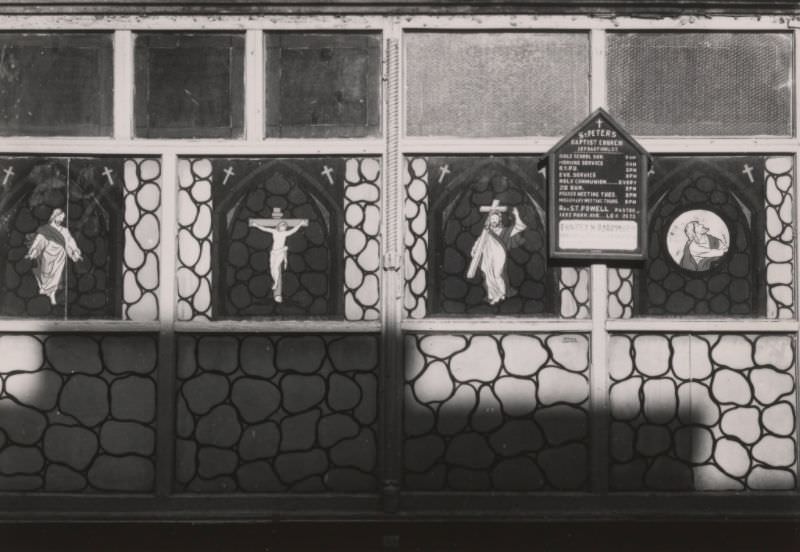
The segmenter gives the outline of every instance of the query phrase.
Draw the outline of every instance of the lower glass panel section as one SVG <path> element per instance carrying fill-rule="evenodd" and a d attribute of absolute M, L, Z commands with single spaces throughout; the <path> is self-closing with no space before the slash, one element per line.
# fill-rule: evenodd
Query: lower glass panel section
<path fill-rule="evenodd" d="M 405 339 L 404 463 L 403 488 L 410 491 L 565 491 L 588 490 L 589 463 L 589 338 L 581 334 L 513 334 L 501 335 L 463 334 L 406 334 Z"/>
<path fill-rule="evenodd" d="M 0 492 L 51 492 L 92 493 L 107 492 L 148 493 L 154 491 L 155 471 L 155 443 L 157 336 L 79 335 L 57 334 L 33 335 L 4 334 L 0 338 L 0 457 Z"/>
<path fill-rule="evenodd" d="M 178 339 L 178 372 L 176 474 L 176 490 L 183 492 L 220 493 L 279 492 L 317 493 L 328 492 L 368 492 L 377 490 L 377 372 L 379 348 L 377 335 L 180 335 Z"/>
<path fill-rule="evenodd" d="M 796 340 L 792 335 L 710 334 L 613 335 L 609 344 L 610 398 L 610 488 L 615 491 L 752 491 L 792 490 L 796 488 L 796 407 L 795 360 Z"/>

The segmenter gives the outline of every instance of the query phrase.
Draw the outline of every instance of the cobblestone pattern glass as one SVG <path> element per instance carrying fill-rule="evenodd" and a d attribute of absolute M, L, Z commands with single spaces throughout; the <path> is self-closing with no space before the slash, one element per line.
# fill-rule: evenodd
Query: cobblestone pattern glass
<path fill-rule="evenodd" d="M 428 248 L 428 166 L 426 158 L 408 158 L 407 163 L 408 171 L 404 173 L 404 183 L 406 191 L 405 208 L 405 219 L 406 223 L 404 240 L 405 246 L 405 289 L 404 302 L 406 317 L 411 318 L 424 318 L 426 314 L 427 292 Z"/>
<path fill-rule="evenodd" d="M 380 165 L 378 160 L 371 158 L 349 159 L 346 164 L 344 199 L 344 217 L 345 225 L 344 248 L 344 296 L 345 319 L 354 321 L 367 320 L 377 320 L 380 315 L 380 285 L 379 270 L 381 262 L 380 224 L 381 220 L 380 205 L 381 192 L 380 185 Z"/>
<path fill-rule="evenodd" d="M 161 167 L 159 159 L 125 159 L 123 200 L 125 207 L 125 244 L 123 256 L 123 315 L 125 319 L 136 321 L 150 321 L 158 319 L 159 261 L 161 189 Z"/>
<path fill-rule="evenodd" d="M 588 336 L 580 334 L 443 335 L 439 334 L 407 334 L 405 338 L 404 489 L 419 491 L 563 491 L 588 490 L 589 425 Z"/>
<path fill-rule="evenodd" d="M 180 189 L 178 193 L 178 257 L 177 280 L 178 300 L 177 311 L 179 320 L 211 319 L 212 313 L 211 291 L 212 287 L 212 210 L 213 206 L 211 188 L 212 163 L 210 159 L 178 159 L 178 172 Z"/>
<path fill-rule="evenodd" d="M 608 305 L 608 317 L 614 319 L 618 319 L 631 318 L 633 314 L 634 296 L 634 277 L 632 269 L 627 269 L 608 267 L 608 290 L 609 294 Z"/>
<path fill-rule="evenodd" d="M 591 317 L 590 306 L 590 269 L 583 267 L 562 267 L 558 269 L 559 275 L 560 313 L 562 318 L 573 319 L 586 319 Z"/>
<path fill-rule="evenodd" d="M 338 492 L 368 492 L 377 490 L 377 390 L 378 338 L 373 335 L 205 335 L 201 336 L 181 335 L 178 339 L 178 359 L 176 489 L 185 492 L 214 493 L 288 492 L 307 493 Z"/>
<path fill-rule="evenodd" d="M 766 254 L 767 318 L 792 319 L 795 311 L 794 290 L 794 231 L 792 226 L 794 221 L 793 176 L 793 163 L 791 157 L 771 157 L 765 161 L 766 183 Z"/>
<path fill-rule="evenodd" d="M 610 437 L 610 488 L 615 491 L 751 491 L 791 490 L 796 488 L 796 432 L 795 337 L 788 335 L 709 334 L 634 335 L 612 336 L 608 353 L 611 380 L 610 399 L 611 424 Z"/>
<path fill-rule="evenodd" d="M 150 335 L 125 336 L 117 335 L 74 335 L 60 334 L 38 335 L 5 334 L 0 337 L 0 357 L 3 361 L 0 371 L 0 492 L 59 492 L 82 493 L 109 492 L 148 493 L 154 491 L 157 337 Z"/>

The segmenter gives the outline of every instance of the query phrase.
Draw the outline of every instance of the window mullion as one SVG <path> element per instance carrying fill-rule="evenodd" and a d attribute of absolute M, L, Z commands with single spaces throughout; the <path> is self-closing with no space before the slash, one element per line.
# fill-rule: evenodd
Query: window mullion
<path fill-rule="evenodd" d="M 247 30 L 245 48 L 245 84 L 244 88 L 245 94 L 245 136 L 248 143 L 257 143 L 262 141 L 264 137 L 264 82 L 265 53 L 264 48 L 264 33 L 261 29 Z"/>
<path fill-rule="evenodd" d="M 175 399 L 175 345 L 174 324 L 176 317 L 176 303 L 177 215 L 177 193 L 178 187 L 177 156 L 173 151 L 162 155 L 161 203 L 160 218 L 161 218 L 159 308 L 160 331 L 159 336 L 159 362 L 157 376 L 158 401 L 157 406 L 157 454 L 156 491 L 159 496 L 167 496 L 172 490 L 174 469 L 175 433 L 174 405 Z"/>
<path fill-rule="evenodd" d="M 393 20 L 384 31 L 384 45 L 382 74 L 384 86 L 384 134 L 385 138 L 383 191 L 384 229 L 382 293 L 382 358 L 379 391 L 381 405 L 380 428 L 382 436 L 379 449 L 380 481 L 384 511 L 396 511 L 399 506 L 399 491 L 401 483 L 403 435 L 402 420 L 404 384 L 403 380 L 402 337 L 401 323 L 403 314 L 403 275 L 401 257 L 404 245 L 403 232 L 403 160 L 400 144 L 402 122 L 401 31 Z"/>
<path fill-rule="evenodd" d="M 130 30 L 117 30 L 114 34 L 114 88 L 113 97 L 114 131 L 113 135 L 116 140 L 130 140 L 132 136 L 133 124 L 134 63 L 134 48 L 133 35 Z"/>

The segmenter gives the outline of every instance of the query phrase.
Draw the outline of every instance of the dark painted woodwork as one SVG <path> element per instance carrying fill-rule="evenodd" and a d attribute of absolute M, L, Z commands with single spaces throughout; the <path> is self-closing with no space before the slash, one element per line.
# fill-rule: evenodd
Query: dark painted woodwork
<path fill-rule="evenodd" d="M 769 14 L 800 14 L 800 8 L 796 1 L 780 0 L 769 2 L 749 0 L 656 0 L 644 3 L 639 0 L 594 1 L 590 0 L 518 0 L 510 2 L 503 0 L 429 0 L 404 2 L 395 0 L 289 0 L 267 1 L 237 0 L 197 0 L 193 2 L 171 2 L 167 0 L 140 0 L 134 3 L 123 0 L 51 0 L 45 3 L 22 0 L 10 0 L 0 6 L 0 14 L 53 14 L 76 13 L 111 14 L 206 14 L 213 15 L 236 14 L 303 14 L 326 13 L 474 14 L 479 13 L 532 14 L 567 14 L 673 16 L 689 14 L 727 14 L 746 15 Z"/>

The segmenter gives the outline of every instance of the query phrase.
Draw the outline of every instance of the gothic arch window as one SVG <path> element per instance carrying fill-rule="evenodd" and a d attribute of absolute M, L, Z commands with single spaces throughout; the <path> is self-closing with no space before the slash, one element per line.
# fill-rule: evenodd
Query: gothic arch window
<path fill-rule="evenodd" d="M 656 161 L 655 175 L 651 180 L 648 256 L 639 285 L 640 312 L 644 314 L 671 315 L 685 315 L 690 314 L 716 316 L 741 315 L 763 316 L 765 312 L 764 259 L 764 169 L 762 159 L 753 157 L 729 157 L 725 158 L 661 158 Z"/>
<path fill-rule="evenodd" d="M 0 312 L 5 315 L 51 318 L 119 318 L 122 314 L 122 277 L 123 209 L 121 180 L 114 185 L 112 175 L 123 174 L 122 159 L 40 158 L 14 158 L 10 165 L 20 177 L 8 184 L 10 188 L 0 201 L 0 274 L 2 278 L 2 294 L 0 298 Z M 37 236 L 51 227 L 48 221 L 58 217 L 59 210 L 64 216 L 63 224 L 74 243 L 70 246 L 55 233 L 55 239 L 68 251 L 62 260 L 57 259 L 50 263 L 35 253 Z"/>
<path fill-rule="evenodd" d="M 313 175 L 322 174 L 326 167 L 334 165 L 333 160 L 310 161 L 276 160 L 232 163 L 235 173 L 247 175 L 229 187 L 215 186 L 214 237 L 216 275 L 214 279 L 214 311 L 218 317 L 303 316 L 339 316 L 342 312 L 341 252 L 342 248 L 342 182 L 331 184 L 323 176 L 323 182 Z M 273 240 L 269 233 L 252 226 L 251 220 L 278 220 L 307 221 L 307 225 L 286 239 L 287 254 L 281 275 L 282 295 L 277 295 L 270 265 Z M 222 164 L 216 168 L 222 173 Z"/>
<path fill-rule="evenodd" d="M 428 160 L 430 180 L 430 242 L 431 265 L 428 300 L 430 313 L 442 315 L 535 315 L 554 314 L 556 307 L 556 276 L 548 267 L 547 258 L 543 184 L 536 170 L 535 158 L 493 158 L 432 158 Z M 494 203 L 502 209 L 500 225 L 511 229 L 515 220 L 512 212 L 516 209 L 525 228 L 513 242 L 506 245 L 504 273 L 506 297 L 495 302 L 487 290 L 487 275 L 478 269 L 470 276 L 470 269 L 489 214 L 486 210 Z"/>

